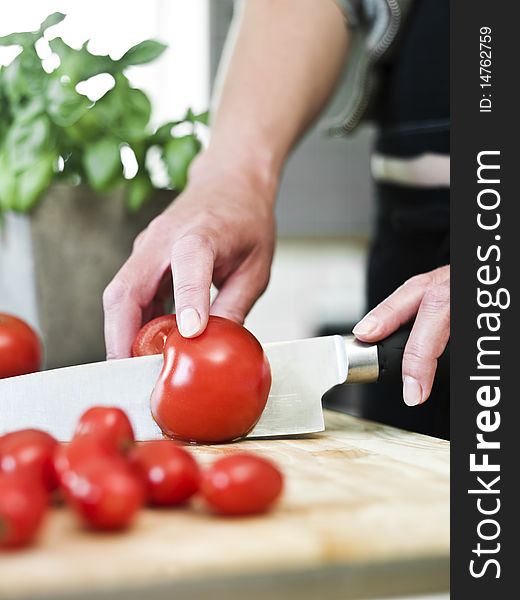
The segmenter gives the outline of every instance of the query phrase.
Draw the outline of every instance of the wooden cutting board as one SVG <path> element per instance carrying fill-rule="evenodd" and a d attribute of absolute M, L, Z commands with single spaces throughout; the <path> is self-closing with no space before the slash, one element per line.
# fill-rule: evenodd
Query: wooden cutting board
<path fill-rule="evenodd" d="M 131 530 L 123 534 L 97 534 L 82 530 L 68 509 L 56 509 L 50 516 L 38 543 L 32 549 L 0 555 L 0 598 L 44 598 L 75 597 L 123 598 L 215 600 L 245 597 L 249 600 L 260 598 L 342 599 L 448 590 L 449 580 L 449 443 L 332 412 L 326 411 L 326 432 L 299 439 L 251 440 L 231 445 L 193 448 L 203 464 L 223 455 L 245 450 L 258 451 L 280 464 L 286 476 L 286 492 L 276 510 L 265 516 L 242 519 L 220 518 L 208 514 L 200 505 L 174 510 L 145 510 Z"/>

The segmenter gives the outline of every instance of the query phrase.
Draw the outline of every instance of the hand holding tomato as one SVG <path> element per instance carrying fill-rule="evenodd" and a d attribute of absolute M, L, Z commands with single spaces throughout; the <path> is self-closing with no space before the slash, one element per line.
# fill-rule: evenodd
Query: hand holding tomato
<path fill-rule="evenodd" d="M 31 373 L 39 370 L 41 366 L 41 361 L 42 353 L 40 340 L 32 328 L 22 320 L 12 315 L 0 313 L 0 378 L 6 378 Z"/>

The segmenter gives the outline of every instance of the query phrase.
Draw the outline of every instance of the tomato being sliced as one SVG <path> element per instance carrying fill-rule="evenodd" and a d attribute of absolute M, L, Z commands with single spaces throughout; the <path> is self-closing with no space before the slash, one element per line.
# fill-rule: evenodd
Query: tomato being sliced
<path fill-rule="evenodd" d="M 50 435 L 44 431 L 33 429 L 27 429 L 5 434 L 0 440 L 0 472 L 4 473 L 22 475 L 33 482 L 43 486 L 46 490 L 50 492 L 57 488 L 58 482 L 54 466 L 54 453 L 59 443 Z"/>
<path fill-rule="evenodd" d="M 176 316 L 172 314 L 158 317 L 145 324 L 138 333 L 132 346 L 132 356 L 144 356 L 158 354 L 162 354 L 167 337 L 172 330 L 177 328 Z"/>
<path fill-rule="evenodd" d="M 176 328 L 171 331 L 167 338 L 164 350 L 164 365 L 152 394 L 151 401 L 152 415 L 164 433 L 171 437 L 198 443 L 218 443 L 231 441 L 245 436 L 257 423 L 266 404 L 271 384 L 270 368 L 265 353 L 256 338 L 243 326 L 222 317 L 210 316 L 207 328 L 199 337 L 185 339 Z"/>
<path fill-rule="evenodd" d="M 196 461 L 190 453 L 171 440 L 157 440 L 138 444 L 131 452 L 129 458 L 131 463 L 147 483 L 148 503 L 155 505 L 172 506 L 184 503 L 197 492 L 199 485 L 200 471 Z"/>
<path fill-rule="evenodd" d="M 6 378 L 31 373 L 39 370 L 41 366 L 41 358 L 42 354 L 40 341 L 38 336 L 30 326 L 22 320 L 12 315 L 0 313 L 0 378 Z"/>
<path fill-rule="evenodd" d="M 26 477 L 14 475 L 0 475 L 0 548 L 14 548 L 29 544 L 34 538 L 39 529 L 45 515 L 47 502 L 47 496 L 42 487 L 29 481 Z"/>
<path fill-rule="evenodd" d="M 96 406 L 89 409 L 83 413 L 78 422 L 75 432 L 75 437 L 80 437 L 93 434 L 104 439 L 107 443 L 112 445 L 119 451 L 124 452 L 128 450 L 135 440 L 132 426 L 128 417 L 124 411 L 117 407 Z"/>
<path fill-rule="evenodd" d="M 238 453 L 218 460 L 203 473 L 201 484 L 201 493 L 206 502 L 215 512 L 225 515 L 247 515 L 260 513 L 269 509 L 280 495 L 283 488 L 283 476 L 277 467 L 270 461 L 262 457 L 247 453 Z"/>

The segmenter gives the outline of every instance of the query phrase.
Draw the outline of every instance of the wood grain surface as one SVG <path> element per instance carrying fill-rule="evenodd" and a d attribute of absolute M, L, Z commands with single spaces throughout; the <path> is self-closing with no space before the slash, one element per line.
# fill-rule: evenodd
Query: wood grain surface
<path fill-rule="evenodd" d="M 449 443 L 343 415 L 326 411 L 326 432 L 298 439 L 249 440 L 231 445 L 193 448 L 203 464 L 223 455 L 245 450 L 259 452 L 277 462 L 286 475 L 286 491 L 277 509 L 265 516 L 243 519 L 221 518 L 210 515 L 198 504 L 179 510 L 144 510 L 133 528 L 124 534 L 97 534 L 83 530 L 68 509 L 53 510 L 36 545 L 29 550 L 0 554 L 0 598 L 53 598 L 66 597 L 133 598 L 218 599 L 248 596 L 248 600 L 259 598 L 362 598 L 393 593 L 422 593 L 448 590 L 449 566 Z"/>

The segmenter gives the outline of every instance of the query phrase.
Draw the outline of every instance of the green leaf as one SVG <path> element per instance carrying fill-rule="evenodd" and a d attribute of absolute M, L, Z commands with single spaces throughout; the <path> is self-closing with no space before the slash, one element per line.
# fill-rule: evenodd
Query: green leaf
<path fill-rule="evenodd" d="M 39 29 L 39 33 L 42 34 L 49 28 L 61 22 L 65 19 L 66 15 L 59 12 L 55 12 L 47 17 L 41 24 Z"/>
<path fill-rule="evenodd" d="M 109 190 L 112 183 L 122 174 L 122 167 L 119 143 L 115 140 L 111 138 L 105 138 L 87 147 L 84 154 L 83 161 L 83 165 L 89 183 L 96 191 L 105 192 Z"/>
<path fill-rule="evenodd" d="M 183 122 L 181 121 L 170 121 L 158 128 L 155 132 L 151 137 L 151 145 L 158 145 L 162 146 L 168 142 L 172 138 L 171 131 L 173 127 Z"/>
<path fill-rule="evenodd" d="M 209 111 L 205 111 L 201 113 L 197 114 L 193 113 L 192 109 L 190 107 L 185 114 L 184 120 L 194 123 L 197 122 L 207 125 L 209 124 Z"/>
<path fill-rule="evenodd" d="M 0 153 L 0 209 L 3 211 L 11 210 L 14 204 L 16 188 L 16 180 L 14 172 L 11 167 L 8 151 L 4 148 Z"/>
<path fill-rule="evenodd" d="M 46 90 L 47 110 L 50 117 L 59 127 L 70 127 L 80 119 L 88 110 L 92 104 L 89 99 L 77 92 L 71 82 L 62 81 L 56 74 L 51 80 Z"/>
<path fill-rule="evenodd" d="M 120 72 L 121 68 L 118 63 L 107 55 L 94 55 L 89 52 L 85 44 L 79 49 L 72 48 L 64 42 L 62 38 L 58 37 L 48 41 L 52 51 L 60 57 L 60 65 L 54 74 L 68 77 L 74 86 L 78 83 L 96 75 L 103 73 L 116 74 Z"/>
<path fill-rule="evenodd" d="M 24 114 L 19 114 L 7 132 L 5 147 L 9 154 L 10 167 L 15 173 L 20 172 L 31 167 L 34 162 L 38 160 L 42 153 L 51 145 L 50 134 L 51 127 L 49 120 L 46 115 L 39 115 L 35 117 L 24 119 Z"/>
<path fill-rule="evenodd" d="M 182 190 L 186 186 L 188 174 L 188 169 L 191 162 L 200 150 L 201 145 L 198 139 L 193 135 L 189 135 L 177 138 L 174 138 L 167 142 L 164 148 L 163 156 L 171 183 L 175 189 Z"/>
<path fill-rule="evenodd" d="M 33 47 L 26 47 L 2 72 L 2 85 L 4 93 L 10 102 L 14 105 L 19 105 L 28 99 L 38 96 L 43 92 L 44 87 L 44 83 L 48 76 L 41 65 L 41 61 Z"/>
<path fill-rule="evenodd" d="M 124 54 L 118 62 L 123 69 L 130 66 L 144 64 L 151 62 L 157 58 L 166 50 L 167 46 L 164 44 L 155 40 L 146 40 L 131 48 Z"/>
<path fill-rule="evenodd" d="M 54 175 L 54 167 L 56 162 L 57 156 L 54 152 L 48 152 L 41 155 L 38 161 L 33 164 L 26 170 L 17 175 L 18 184 L 13 209 L 19 212 L 26 212 L 33 207 L 50 184 Z"/>
<path fill-rule="evenodd" d="M 133 212 L 138 211 L 152 196 L 154 189 L 153 185 L 146 171 L 140 171 L 134 179 L 127 181 L 128 190 L 127 203 L 128 208 Z"/>
<path fill-rule="evenodd" d="M 8 46 L 17 45 L 25 47 L 33 45 L 37 40 L 41 37 L 39 33 L 29 32 L 19 32 L 0 37 L 0 46 Z"/>

